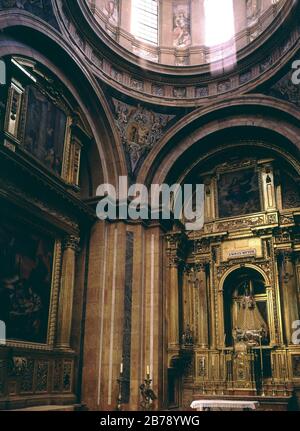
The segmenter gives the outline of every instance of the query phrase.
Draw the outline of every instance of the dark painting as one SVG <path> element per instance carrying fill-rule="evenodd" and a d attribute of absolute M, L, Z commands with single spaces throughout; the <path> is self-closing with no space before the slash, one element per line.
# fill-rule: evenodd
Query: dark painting
<path fill-rule="evenodd" d="M 6 325 L 6 335 L 8 339 L 40 343 L 47 343 L 48 318 L 52 278 L 52 268 L 54 244 L 53 240 L 43 236 L 22 225 L 13 225 L 0 218 L 0 318 Z"/>
<path fill-rule="evenodd" d="M 243 170 L 233 172 L 221 174 L 218 183 L 218 195 L 219 217 L 221 218 L 244 215 L 261 211 L 260 196 L 259 189 L 258 176 L 254 169 L 247 169 Z"/>
<path fill-rule="evenodd" d="M 28 86 L 28 104 L 26 118 L 26 123 L 24 145 L 26 150 L 36 157 L 50 169 L 60 176 L 62 169 L 63 152 L 65 137 L 67 117 L 65 113 L 56 106 L 34 86 Z"/>
<path fill-rule="evenodd" d="M 293 355 L 292 358 L 293 376 L 296 378 L 300 378 L 300 356 L 297 355 Z"/>
<path fill-rule="evenodd" d="M 283 207 L 284 209 L 295 208 L 300 207 L 300 194 L 299 185 L 287 174 L 283 173 L 281 177 L 282 195 L 282 201 Z"/>

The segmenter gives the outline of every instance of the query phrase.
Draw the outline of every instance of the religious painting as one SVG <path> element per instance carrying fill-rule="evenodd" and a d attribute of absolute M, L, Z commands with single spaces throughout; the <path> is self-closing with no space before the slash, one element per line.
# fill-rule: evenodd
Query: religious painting
<path fill-rule="evenodd" d="M 284 173 L 281 176 L 282 198 L 282 204 L 284 209 L 295 208 L 300 207 L 300 188 L 298 184 L 288 175 Z"/>
<path fill-rule="evenodd" d="M 253 168 L 228 173 L 220 174 L 218 185 L 218 197 L 219 217 L 222 218 L 245 215 L 261 211 L 260 195 L 259 188 L 258 175 Z"/>
<path fill-rule="evenodd" d="M 190 9 L 190 2 L 185 3 L 181 4 L 176 3 L 173 7 L 173 46 L 176 48 L 186 48 L 190 46 L 192 42 L 191 34 Z"/>
<path fill-rule="evenodd" d="M 36 232 L 24 225 L 10 223 L 0 217 L 0 320 L 6 323 L 6 339 L 37 343 L 47 343 L 48 320 L 52 278 L 52 268 L 54 244 L 53 240 Z"/>
<path fill-rule="evenodd" d="M 61 175 L 66 128 L 67 118 L 66 114 L 54 104 L 34 86 L 28 86 L 28 100 L 24 141 L 24 146 L 26 150 L 32 154 L 48 168 L 53 171 L 58 175 Z"/>

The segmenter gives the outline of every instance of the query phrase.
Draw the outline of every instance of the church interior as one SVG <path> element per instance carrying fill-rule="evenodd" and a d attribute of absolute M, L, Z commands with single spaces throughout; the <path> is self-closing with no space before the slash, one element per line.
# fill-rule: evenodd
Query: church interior
<path fill-rule="evenodd" d="M 260 410 L 300 410 L 300 1 L 287 0 L 0 0 L 0 377 L 0 410 L 179 411 L 190 411 L 193 401 L 252 403 Z M 106 183 L 117 189 L 120 177 L 128 178 L 128 185 L 141 184 L 150 189 L 152 184 L 203 185 L 202 223 L 197 230 L 189 230 L 184 215 L 177 219 L 98 219 L 99 186 Z"/>

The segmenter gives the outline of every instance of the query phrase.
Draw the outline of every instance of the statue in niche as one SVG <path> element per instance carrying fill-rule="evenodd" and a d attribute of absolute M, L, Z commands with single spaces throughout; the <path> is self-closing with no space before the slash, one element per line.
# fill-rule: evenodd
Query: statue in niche
<path fill-rule="evenodd" d="M 246 10 L 247 22 L 248 26 L 250 26 L 254 25 L 257 21 L 259 17 L 261 10 L 261 0 L 246 0 Z"/>
<path fill-rule="evenodd" d="M 246 279 L 241 286 L 242 297 L 239 301 L 236 323 L 236 327 L 233 331 L 233 337 L 236 343 L 243 342 L 250 346 L 258 346 L 267 338 L 268 332 L 267 325 L 258 308 L 253 293 L 253 286 L 249 279 Z"/>
<path fill-rule="evenodd" d="M 174 12 L 174 28 L 173 33 L 174 37 L 173 42 L 174 47 L 179 48 L 185 48 L 191 45 L 192 41 L 190 31 L 190 21 L 189 10 L 188 5 L 184 6 L 179 5 Z"/>
<path fill-rule="evenodd" d="M 105 3 L 104 13 L 107 17 L 109 22 L 113 25 L 117 26 L 119 21 L 119 14 L 118 1 L 120 0 L 106 0 Z"/>

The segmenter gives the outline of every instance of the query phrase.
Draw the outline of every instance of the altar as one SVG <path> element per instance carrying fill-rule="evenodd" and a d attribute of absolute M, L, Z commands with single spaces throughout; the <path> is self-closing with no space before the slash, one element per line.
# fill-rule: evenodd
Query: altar
<path fill-rule="evenodd" d="M 250 401 L 228 400 L 208 400 L 202 399 L 204 400 L 193 401 L 190 408 L 200 411 L 205 411 L 216 410 L 220 411 L 227 410 L 238 410 L 249 411 L 256 410 L 259 406 L 259 402 L 255 401 Z"/>

